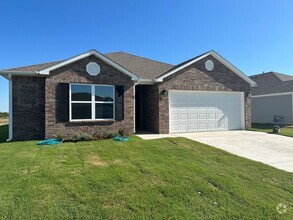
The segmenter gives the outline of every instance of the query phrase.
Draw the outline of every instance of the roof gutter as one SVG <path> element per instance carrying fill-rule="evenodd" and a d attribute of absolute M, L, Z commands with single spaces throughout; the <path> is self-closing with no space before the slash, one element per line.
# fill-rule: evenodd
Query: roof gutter
<path fill-rule="evenodd" d="M 133 128 L 134 133 L 136 133 L 136 107 L 135 109 L 136 104 L 135 99 L 136 101 L 136 84 L 137 86 L 140 82 L 139 80 L 135 82 L 133 88 L 133 102 L 134 108 L 133 108 L 134 110 L 133 115 L 134 115 L 133 119 L 134 123 L 134 128 L 133 126 L 134 130 Z"/>
<path fill-rule="evenodd" d="M 13 137 L 13 107 L 12 98 L 13 100 L 12 93 L 12 76 L 10 75 L 8 75 L 9 83 L 9 138 L 7 139 L 7 143 L 8 142 L 12 141 Z"/>
<path fill-rule="evenodd" d="M 11 76 L 42 76 L 37 72 L 32 72 L 16 71 L 7 71 L 3 70 L 5 71 L 0 71 L 0 75 L 1 75 L 8 80 L 12 79 L 11 78 Z"/>

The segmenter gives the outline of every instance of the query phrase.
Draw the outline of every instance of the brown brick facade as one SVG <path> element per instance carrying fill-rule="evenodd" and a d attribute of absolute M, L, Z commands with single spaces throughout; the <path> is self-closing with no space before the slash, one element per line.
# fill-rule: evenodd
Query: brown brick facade
<path fill-rule="evenodd" d="M 20 140 L 43 139 L 45 136 L 45 129 L 44 125 L 45 119 L 45 78 L 39 77 L 19 77 L 13 76 L 12 79 L 13 80 L 12 87 L 13 88 L 12 92 L 13 106 L 12 105 L 13 113 L 13 141 Z"/>
<path fill-rule="evenodd" d="M 163 95 L 161 94 L 163 90 L 184 90 L 207 91 L 243 91 L 245 95 L 245 123 L 246 129 L 251 128 L 251 102 L 249 97 L 248 99 L 246 95 L 250 90 L 250 85 L 217 60 L 211 56 L 209 56 L 192 65 L 187 67 L 172 75 L 164 79 L 164 83 L 156 84 L 157 90 L 157 94 L 159 97 L 157 104 L 157 100 L 154 100 L 154 105 L 157 105 L 158 110 L 154 110 L 154 115 L 157 111 L 159 113 L 158 120 L 159 121 L 157 129 L 158 133 L 169 133 L 169 104 L 168 95 Z M 214 67 L 213 71 L 207 71 L 205 68 L 205 62 L 209 59 L 214 62 Z"/>
<path fill-rule="evenodd" d="M 49 76 L 43 77 L 13 77 L 13 140 L 22 140 L 50 138 L 60 134 L 67 139 L 78 133 L 87 133 L 97 138 L 103 135 L 104 131 L 115 133 L 121 128 L 124 128 L 127 135 L 132 134 L 134 130 L 134 82 L 127 76 L 94 56 L 91 56 L 51 71 Z M 169 109 L 168 90 L 175 90 L 216 91 L 243 91 L 245 95 L 245 121 L 246 129 L 251 128 L 251 102 L 247 95 L 250 90 L 250 85 L 210 55 L 194 64 L 185 68 L 174 74 L 164 79 L 164 82 L 151 85 L 139 85 L 140 89 L 142 102 L 141 109 L 143 109 L 141 121 L 144 129 L 152 131 L 156 133 L 169 133 Z M 124 119 L 120 121 L 114 121 L 100 122 L 96 121 L 86 122 L 59 122 L 57 115 L 59 110 L 57 89 L 59 83 L 71 83 L 98 84 L 124 86 Z M 90 76 L 86 71 L 86 65 L 90 62 L 97 62 L 101 68 L 101 73 L 97 76 Z M 214 71 L 207 71 L 205 68 L 205 62 L 209 59 L 214 62 Z M 163 94 L 164 90 L 168 91 Z"/>
<path fill-rule="evenodd" d="M 66 138 L 70 138 L 75 134 L 84 132 L 99 138 L 105 131 L 115 133 L 121 128 L 124 128 L 127 135 L 132 134 L 134 130 L 134 120 L 133 83 L 131 78 L 120 72 L 111 66 L 100 60 L 94 56 L 90 56 L 81 60 L 52 71 L 46 79 L 45 90 L 45 132 L 46 139 L 60 134 Z M 120 121 L 104 122 L 92 121 L 94 122 L 57 122 L 57 112 L 58 112 L 56 100 L 56 89 L 59 83 L 77 83 L 94 84 L 117 85 L 124 85 L 124 120 Z M 90 62 L 97 62 L 101 69 L 101 71 L 98 76 L 90 76 L 86 71 L 86 65 Z"/>

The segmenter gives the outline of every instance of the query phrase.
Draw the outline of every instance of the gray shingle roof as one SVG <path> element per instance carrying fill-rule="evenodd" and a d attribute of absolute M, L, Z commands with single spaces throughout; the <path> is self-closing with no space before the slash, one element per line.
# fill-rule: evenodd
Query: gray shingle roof
<path fill-rule="evenodd" d="M 122 52 L 114 52 L 116 53 L 111 53 L 103 54 L 112 60 L 130 71 L 136 75 L 142 78 L 147 79 L 153 79 L 169 70 L 173 67 L 173 65 L 153 60 Z M 59 63 L 63 61 L 57 61 L 53 62 L 45 63 L 33 65 L 7 69 L 4 71 L 11 71 L 32 72 L 36 72 Z"/>
<path fill-rule="evenodd" d="M 124 67 L 138 76 L 145 79 L 154 79 L 172 68 L 173 68 L 173 65 L 153 60 L 122 52 L 116 52 L 114 53 L 110 53 L 104 54 L 110 59 Z"/>
<path fill-rule="evenodd" d="M 257 86 L 251 88 L 252 95 L 257 95 L 272 94 L 276 93 L 293 92 L 293 76 L 283 74 L 274 72 L 269 72 L 265 73 L 252 76 L 249 77 L 256 82 Z"/>
<path fill-rule="evenodd" d="M 209 50 L 208 52 L 204 53 L 190 59 L 178 64 L 173 66 L 173 67 L 159 75 L 158 77 L 164 75 L 168 70 L 168 72 L 178 68 L 193 60 L 194 60 L 210 52 Z"/>
<path fill-rule="evenodd" d="M 56 62 L 51 62 L 39 64 L 32 65 L 19 67 L 8 69 L 2 70 L 5 71 L 12 71 L 29 72 L 34 72 L 39 71 L 48 67 L 52 66 L 61 62 L 63 61 L 54 61 Z"/>

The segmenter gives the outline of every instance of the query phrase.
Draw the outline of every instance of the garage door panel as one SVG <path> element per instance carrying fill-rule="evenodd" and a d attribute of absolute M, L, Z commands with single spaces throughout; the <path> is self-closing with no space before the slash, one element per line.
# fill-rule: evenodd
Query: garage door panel
<path fill-rule="evenodd" d="M 243 112 L 241 101 L 241 93 L 237 92 L 233 93 L 229 92 L 228 93 L 208 92 L 192 92 L 170 91 L 169 101 L 170 105 L 170 133 L 185 132 L 207 131 L 241 129 L 242 125 L 242 121 L 241 119 Z"/>
<path fill-rule="evenodd" d="M 197 120 L 198 118 L 198 114 L 196 113 L 189 113 L 189 120 Z"/>
<path fill-rule="evenodd" d="M 216 121 L 215 123 L 208 123 L 208 129 L 211 130 L 216 130 L 216 128 L 218 128 Z"/>
<path fill-rule="evenodd" d="M 205 123 L 198 123 L 198 126 L 199 130 L 207 130 L 207 124 Z"/>
<path fill-rule="evenodd" d="M 214 113 L 209 113 L 208 115 L 208 119 L 211 120 L 216 120 L 216 114 Z"/>
<path fill-rule="evenodd" d="M 180 124 L 179 127 L 180 131 L 183 131 L 188 130 L 188 124 L 187 123 L 185 124 Z"/>
<path fill-rule="evenodd" d="M 178 114 L 176 113 L 171 113 L 170 116 L 170 120 L 173 121 L 177 121 L 178 119 Z"/>
<path fill-rule="evenodd" d="M 198 129 L 198 124 L 196 123 L 190 123 L 189 126 L 189 130 L 192 131 L 197 131 Z"/>
<path fill-rule="evenodd" d="M 206 120 L 207 118 L 207 114 L 205 113 L 199 113 L 198 115 L 198 119 L 201 120 Z"/>
<path fill-rule="evenodd" d="M 181 121 L 186 120 L 187 122 L 188 118 L 188 114 L 187 113 L 183 114 L 185 113 L 181 113 L 179 116 Z"/>

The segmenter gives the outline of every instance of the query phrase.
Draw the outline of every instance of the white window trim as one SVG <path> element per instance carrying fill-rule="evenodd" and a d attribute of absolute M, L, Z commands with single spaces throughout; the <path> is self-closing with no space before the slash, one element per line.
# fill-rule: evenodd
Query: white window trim
<path fill-rule="evenodd" d="M 69 86 L 69 120 L 72 122 L 79 122 L 88 121 L 86 122 L 93 121 L 115 121 L 115 86 L 113 85 L 94 84 L 92 84 L 74 83 L 70 83 Z M 91 86 L 91 101 L 72 101 L 71 98 L 71 89 L 72 85 L 82 85 Z M 72 119 L 72 103 L 86 103 L 91 104 L 91 119 Z M 113 105 L 113 118 L 97 119 L 95 117 L 95 111 L 96 103 L 114 104 Z M 112 87 L 113 91 L 113 101 L 95 101 L 95 86 L 99 86 Z"/>

